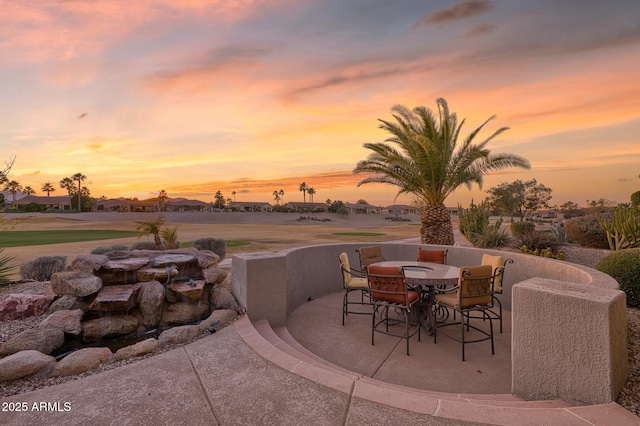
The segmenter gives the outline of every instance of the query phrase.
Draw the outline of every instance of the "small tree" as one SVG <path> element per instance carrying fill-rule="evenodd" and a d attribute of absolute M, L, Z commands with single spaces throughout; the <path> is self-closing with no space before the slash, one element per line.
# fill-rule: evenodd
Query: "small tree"
<path fill-rule="evenodd" d="M 162 241 L 160 235 L 161 230 L 162 226 L 165 222 L 164 216 L 160 216 L 155 219 L 147 221 L 137 221 L 138 226 L 136 229 L 139 235 L 139 238 L 145 235 L 153 235 L 154 239 L 154 246 L 156 250 L 162 250 Z"/>
<path fill-rule="evenodd" d="M 529 214 L 540 209 L 549 207 L 548 203 L 551 198 L 552 189 L 542 184 L 537 183 L 536 178 L 528 181 L 517 180 L 510 183 L 502 183 L 487 190 L 488 195 L 487 199 L 492 209 L 498 213 L 510 215 L 512 222 L 514 216 L 519 215 L 521 222 Z"/>
<path fill-rule="evenodd" d="M 222 209 L 224 207 L 225 203 L 225 198 L 221 191 L 218 190 L 215 194 L 215 198 L 217 207 L 218 209 Z"/>
<path fill-rule="evenodd" d="M 172 228 L 165 227 L 160 233 L 163 240 L 167 249 L 174 249 L 179 248 L 178 235 L 177 231 L 178 227 Z"/>

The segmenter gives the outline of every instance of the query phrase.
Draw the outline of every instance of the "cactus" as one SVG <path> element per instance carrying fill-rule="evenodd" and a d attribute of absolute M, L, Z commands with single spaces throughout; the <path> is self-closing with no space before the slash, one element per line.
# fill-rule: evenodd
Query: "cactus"
<path fill-rule="evenodd" d="M 596 216 L 601 227 L 605 230 L 609 246 L 612 251 L 620 250 L 630 248 L 640 247 L 640 216 L 637 209 L 619 206 L 615 210 L 613 219 L 610 221 L 597 215 Z"/>

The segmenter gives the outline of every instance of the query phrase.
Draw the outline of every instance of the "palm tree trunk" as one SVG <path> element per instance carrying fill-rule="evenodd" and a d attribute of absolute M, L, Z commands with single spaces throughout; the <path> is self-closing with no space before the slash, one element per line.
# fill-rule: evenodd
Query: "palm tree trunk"
<path fill-rule="evenodd" d="M 424 208 L 421 217 L 422 226 L 421 231 L 421 242 L 424 244 L 450 245 L 454 244 L 453 228 L 449 211 L 444 204 L 427 204 Z"/>

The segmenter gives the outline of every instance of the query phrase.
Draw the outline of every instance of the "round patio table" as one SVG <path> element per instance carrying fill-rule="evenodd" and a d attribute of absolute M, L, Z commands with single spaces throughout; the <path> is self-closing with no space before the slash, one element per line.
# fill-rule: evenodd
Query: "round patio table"
<path fill-rule="evenodd" d="M 436 289 L 440 290 L 444 290 L 448 287 L 454 286 L 458 284 L 459 274 L 459 268 L 452 266 L 427 262 L 411 261 L 384 261 L 375 263 L 372 265 L 385 266 L 397 266 L 403 269 L 407 285 L 419 290 L 421 294 L 421 299 L 418 305 L 421 312 L 418 313 L 420 323 L 424 327 L 428 334 L 432 334 L 436 318 L 433 307 L 435 298 Z M 444 320 L 449 315 L 446 310 L 446 316 L 442 315 Z"/>

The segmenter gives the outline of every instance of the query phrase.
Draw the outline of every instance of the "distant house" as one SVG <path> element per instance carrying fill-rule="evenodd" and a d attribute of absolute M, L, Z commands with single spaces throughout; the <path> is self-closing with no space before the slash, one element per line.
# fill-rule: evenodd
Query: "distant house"
<path fill-rule="evenodd" d="M 349 210 L 350 213 L 381 213 L 383 209 L 379 207 L 367 204 L 355 203 L 357 204 L 349 203 L 345 203 L 345 207 Z"/>
<path fill-rule="evenodd" d="M 413 214 L 419 214 L 419 208 L 415 207 L 416 206 L 405 205 L 401 205 L 395 204 L 397 205 L 393 205 L 387 206 L 385 210 L 390 214 L 396 215 Z"/>
<path fill-rule="evenodd" d="M 325 211 L 329 208 L 326 203 L 297 202 L 289 202 L 284 205 L 289 209 L 298 212 L 306 212 Z"/>
<path fill-rule="evenodd" d="M 170 199 L 165 202 L 164 210 L 172 212 L 193 211 L 197 211 L 201 212 L 210 211 L 213 207 L 213 203 L 208 203 L 198 200 L 191 200 L 183 198 L 177 199 Z"/>
<path fill-rule="evenodd" d="M 269 212 L 273 211 L 273 206 L 266 202 L 232 202 L 228 204 L 228 208 L 235 210 L 249 212 Z"/>
<path fill-rule="evenodd" d="M 23 209 L 26 206 L 32 203 L 39 205 L 41 210 L 50 210 L 54 209 L 59 210 L 66 210 L 70 211 L 71 207 L 70 200 L 68 196 L 40 196 L 30 195 L 22 198 L 16 201 L 15 204 L 19 209 Z"/>
<path fill-rule="evenodd" d="M 157 200 L 150 200 L 144 201 L 128 199 L 120 197 L 122 198 L 110 199 L 101 199 L 97 201 L 95 211 L 114 212 L 152 212 L 159 211 L 159 204 Z"/>

